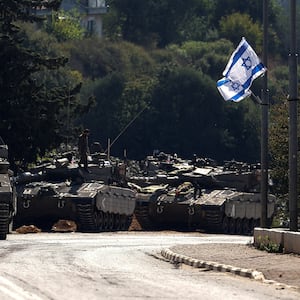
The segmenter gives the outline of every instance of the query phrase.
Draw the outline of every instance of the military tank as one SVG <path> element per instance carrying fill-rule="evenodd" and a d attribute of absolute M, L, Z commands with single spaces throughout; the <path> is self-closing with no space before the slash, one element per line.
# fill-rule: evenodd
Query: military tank
<path fill-rule="evenodd" d="M 149 217 L 152 222 L 158 227 L 162 229 L 190 230 L 194 228 L 193 217 L 195 210 L 199 209 L 199 207 L 194 207 L 192 204 L 194 200 L 195 194 L 194 185 L 190 182 L 182 182 L 179 186 L 175 187 L 170 187 L 155 194 L 150 197 L 149 206 Z"/>
<path fill-rule="evenodd" d="M 94 232 L 120 230 L 128 230 L 131 223 L 133 214 L 135 207 L 135 194 L 132 190 L 116 186 L 100 185 L 97 189 L 93 186 L 99 183 L 88 183 L 88 185 L 81 189 L 80 197 L 73 198 L 72 202 L 76 205 L 76 209 L 79 226 L 83 232 Z M 91 193 L 95 188 L 97 191 L 92 199 Z"/>
<path fill-rule="evenodd" d="M 96 232 L 110 230 L 124 230 L 128 228 L 132 217 L 135 206 L 135 192 L 129 188 L 118 186 L 114 179 L 115 171 L 112 176 L 111 169 L 106 166 L 101 166 L 106 169 L 94 173 L 84 171 L 75 164 L 70 164 L 64 158 L 60 158 L 56 163 L 36 168 L 31 172 L 23 173 L 16 177 L 17 203 L 17 213 L 14 220 L 15 227 L 30 223 L 38 226 L 48 231 L 54 223 L 61 219 L 74 220 L 78 225 L 78 230 L 85 232 Z M 92 180 L 91 177 L 104 180 Z"/>
<path fill-rule="evenodd" d="M 15 226 L 20 226 L 26 224 L 33 224 L 46 230 L 50 230 L 53 224 L 61 219 L 74 220 L 78 225 L 78 229 L 83 232 L 94 232 L 118 230 L 125 230 L 129 227 L 135 206 L 135 195 L 132 190 L 114 186 L 110 186 L 100 182 L 48 182 L 43 181 L 28 183 L 17 187 L 18 201 L 18 210 L 14 222 Z"/>
<path fill-rule="evenodd" d="M 251 165 L 241 162 L 229 161 L 222 166 L 217 166 L 216 164 L 200 163 L 194 167 L 193 172 L 185 172 L 180 175 L 181 184 L 176 188 L 168 186 L 149 195 L 139 192 L 137 197 L 141 203 L 136 206 L 138 207 L 143 205 L 143 215 L 142 220 L 147 220 L 153 224 L 162 228 L 177 229 L 202 229 L 211 232 L 221 232 L 235 234 L 247 234 L 251 233 L 254 227 L 259 225 L 261 212 L 260 193 L 260 168 L 259 164 Z M 270 194 L 268 200 L 268 222 L 270 225 L 275 211 L 276 199 L 274 195 Z"/>
<path fill-rule="evenodd" d="M 149 208 L 150 210 L 150 204 L 153 198 L 155 198 L 159 195 L 165 192 L 169 186 L 168 184 L 164 184 L 150 185 L 142 187 L 139 186 L 130 182 L 129 184 L 132 189 L 136 191 L 136 204 L 134 212 L 135 219 L 136 219 L 141 229 L 146 230 L 150 230 L 157 229 L 157 224 L 154 219 L 153 221 L 150 217 Z"/>
<path fill-rule="evenodd" d="M 11 175 L 9 170 L 8 153 L 8 148 L 0 136 L 0 239 L 5 240 L 7 236 L 14 212 L 15 206 L 15 200 L 13 187 L 11 181 Z"/>
<path fill-rule="evenodd" d="M 193 211 L 192 222 L 198 226 L 209 231 L 229 233 L 232 234 L 248 234 L 252 232 L 254 227 L 260 225 L 261 207 L 260 182 L 260 164 L 251 165 L 242 162 L 228 161 L 223 166 L 195 169 L 193 172 L 184 174 L 185 179 L 194 182 L 201 191 L 200 195 L 191 203 L 191 210 Z M 267 206 L 267 220 L 270 227 L 274 214 L 275 213 L 276 199 L 275 195 L 269 194 Z"/>
<path fill-rule="evenodd" d="M 254 192 L 244 192 L 227 189 L 221 190 L 215 189 L 217 190 L 205 190 L 201 196 L 192 204 L 193 209 L 195 209 L 195 213 L 193 216 L 194 223 L 209 231 L 233 234 L 243 234 L 247 235 L 252 233 L 254 227 L 259 226 L 261 213 L 261 206 L 260 193 Z M 275 212 L 276 198 L 273 194 L 268 195 L 267 214 L 268 225 L 271 226 L 273 216 Z"/>
<path fill-rule="evenodd" d="M 157 155 L 153 156 L 148 156 L 137 166 L 133 168 L 130 168 L 130 173 L 128 177 L 128 184 L 137 192 L 136 201 L 136 206 L 134 214 L 135 218 L 142 229 L 147 230 L 156 229 L 160 228 L 163 223 L 158 220 L 153 212 L 156 210 L 153 207 L 156 198 L 162 194 L 168 193 L 168 191 L 175 190 L 182 182 L 180 175 L 185 172 L 193 170 L 193 166 L 186 160 L 177 157 L 177 155 L 171 155 L 161 152 Z"/>

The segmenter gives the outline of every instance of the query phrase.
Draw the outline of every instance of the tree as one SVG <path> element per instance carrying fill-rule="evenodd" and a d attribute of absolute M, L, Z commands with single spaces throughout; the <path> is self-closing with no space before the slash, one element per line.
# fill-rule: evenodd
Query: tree
<path fill-rule="evenodd" d="M 208 32 L 207 28 L 210 21 L 207 17 L 210 13 L 213 6 L 211 1 L 205 0 L 149 0 L 145 1 L 133 0 L 110 0 L 108 3 L 111 9 L 112 13 L 105 17 L 106 33 L 114 38 L 119 37 L 131 42 L 146 46 L 156 47 L 157 46 L 162 48 L 171 43 L 179 42 L 187 40 L 193 37 L 201 38 L 205 38 Z"/>
<path fill-rule="evenodd" d="M 222 18 L 226 19 L 231 15 L 248 15 L 252 24 L 249 24 L 247 20 L 245 20 L 250 26 L 248 30 L 253 31 L 253 24 L 255 24 L 262 29 L 263 1 L 259 0 L 248 0 L 246 6 L 244 2 L 237 0 L 224 0 L 220 1 L 215 1 L 215 9 L 212 18 L 212 24 L 218 24 Z M 285 48 L 284 42 L 286 34 L 286 27 L 283 22 L 286 22 L 286 17 L 283 12 L 282 5 L 285 1 L 269 0 L 268 3 L 268 19 L 269 27 L 268 25 L 269 39 L 268 44 L 270 53 L 275 54 L 282 53 Z M 223 34 L 222 37 L 226 38 L 237 44 L 243 34 L 253 46 L 257 42 L 253 37 L 253 32 L 252 33 L 248 31 L 245 24 L 240 23 L 241 28 L 236 27 L 229 31 L 230 35 L 227 36 Z M 262 43 L 260 39 L 258 46 Z M 233 30 L 237 30 L 235 35 Z M 250 34 L 249 39 L 246 34 Z M 240 36 L 236 37 L 239 32 Z M 231 39 L 233 35 L 235 39 Z M 233 24 L 234 26 L 238 24 Z"/>
<path fill-rule="evenodd" d="M 274 184 L 275 192 L 278 194 L 284 195 L 288 193 L 288 152 L 289 154 L 288 147 L 288 105 L 286 101 L 281 101 L 281 102 L 271 107 L 270 134 L 269 133 L 270 138 L 269 139 L 271 159 L 272 179 L 274 180 L 275 186 Z"/>
<path fill-rule="evenodd" d="M 153 92 L 152 100 L 149 111 L 146 117 L 146 129 L 144 133 L 144 140 L 151 140 L 152 149 L 158 149 L 173 153 L 175 152 L 182 156 L 189 157 L 194 153 L 204 156 L 219 157 L 223 149 L 221 144 L 219 143 L 223 117 L 222 115 L 223 103 L 219 101 L 214 81 L 209 77 L 201 72 L 196 71 L 188 67 L 174 67 L 170 66 L 162 69 L 158 78 L 158 82 Z"/>
<path fill-rule="evenodd" d="M 178 60 L 183 61 L 192 68 L 196 70 L 202 71 L 203 73 L 208 75 L 215 80 L 218 80 L 229 58 L 233 48 L 232 43 L 228 40 L 222 39 L 215 41 L 211 42 L 193 41 L 188 41 L 180 45 L 173 44 L 167 47 L 177 55 Z"/>
<path fill-rule="evenodd" d="M 232 14 L 221 18 L 220 23 L 220 36 L 227 39 L 231 41 L 237 46 L 243 36 L 246 37 L 247 41 L 257 50 L 255 51 L 262 52 L 262 29 L 259 23 L 254 23 L 249 15 L 237 13 Z"/>
<path fill-rule="evenodd" d="M 42 154 L 48 149 L 57 145 L 62 141 L 62 124 L 59 117 L 61 110 L 65 107 L 63 87 L 57 86 L 53 86 L 45 91 L 45 85 L 37 80 L 35 76 L 39 71 L 46 70 L 55 70 L 67 63 L 66 57 L 54 57 L 44 56 L 40 53 L 28 47 L 29 41 L 28 37 L 20 29 L 22 24 L 28 22 L 38 22 L 42 20 L 35 15 L 31 13 L 36 7 L 41 6 L 49 7 L 54 9 L 58 7 L 60 1 L 37 1 L 20 0 L 16 1 L 0 1 L 0 61 L 1 65 L 0 76 L 0 95 L 1 99 L 0 116 L 0 133 L 9 145 L 10 149 L 10 162 L 21 161 L 30 162 L 35 161 L 37 155 Z"/>
<path fill-rule="evenodd" d="M 46 29 L 49 33 L 54 35 L 58 41 L 79 40 L 83 38 L 85 31 L 81 24 L 81 17 L 79 12 L 75 9 L 74 9 L 67 12 L 68 11 L 61 10 L 57 11 L 53 11 L 51 17 L 51 21 L 46 23 Z"/>

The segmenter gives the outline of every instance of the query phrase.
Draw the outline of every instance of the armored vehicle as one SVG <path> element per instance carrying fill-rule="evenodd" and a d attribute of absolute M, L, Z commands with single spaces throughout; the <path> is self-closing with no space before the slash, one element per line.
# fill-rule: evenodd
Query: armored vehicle
<path fill-rule="evenodd" d="M 148 156 L 144 162 L 140 164 L 140 168 L 136 167 L 131 169 L 130 175 L 128 177 L 128 185 L 137 192 L 136 200 L 135 217 L 141 228 L 146 230 L 159 228 L 164 222 L 160 222 L 155 213 L 156 208 L 154 208 L 156 200 L 161 194 L 166 194 L 170 191 L 175 190 L 182 183 L 181 174 L 188 171 L 190 171 L 194 168 L 187 161 L 180 158 L 162 153 L 157 157 Z M 177 218 L 172 213 L 170 216 L 178 221 L 183 218 Z M 179 201 L 179 197 L 175 199 Z M 158 217 L 162 217 L 160 213 Z"/>
<path fill-rule="evenodd" d="M 100 185 L 96 190 L 96 194 L 94 185 L 98 185 L 99 183 L 93 182 L 95 183 L 89 183 L 83 188 L 81 190 L 79 197 L 73 198 L 73 202 L 76 206 L 77 217 L 81 231 L 88 232 L 110 231 L 117 230 L 127 230 L 130 226 L 135 207 L 135 200 L 136 202 L 135 194 L 132 190 L 125 188 L 109 185 L 100 184 Z M 94 195 L 93 199 L 90 194 L 94 189 Z"/>
<path fill-rule="evenodd" d="M 204 165 L 196 168 L 191 172 L 182 173 L 180 176 L 182 183 L 176 188 L 168 186 L 163 189 L 157 190 L 150 195 L 139 192 L 137 208 L 141 207 L 141 202 L 143 205 L 143 216 L 142 220 L 145 220 L 145 213 L 148 208 L 148 220 L 157 226 L 180 229 L 204 229 L 208 231 L 243 234 L 247 234 L 251 233 L 254 227 L 259 225 L 261 209 L 260 196 L 260 170 L 259 165 L 251 165 L 233 161 L 225 162 L 224 166 L 218 166 Z M 268 201 L 268 222 L 271 225 L 275 209 L 276 199 L 274 195 L 270 194 Z"/>
<path fill-rule="evenodd" d="M 160 153 L 159 156 L 148 156 L 143 160 L 130 166 L 129 173 L 127 177 L 129 182 L 136 184 L 143 187 L 154 185 L 168 184 L 172 186 L 177 186 L 181 183 L 180 174 L 190 171 L 194 168 L 187 161 L 177 157 L 172 156 L 168 154 Z"/>
<path fill-rule="evenodd" d="M 205 190 L 201 196 L 191 205 L 195 209 L 195 213 L 193 216 L 193 221 L 197 224 L 209 231 L 236 234 L 250 234 L 255 226 L 260 226 L 261 206 L 260 193 L 246 192 L 242 192 L 229 189 L 217 190 Z M 276 197 L 271 194 L 268 196 L 267 211 L 268 225 L 271 225 L 273 216 L 275 212 Z"/>
<path fill-rule="evenodd" d="M 8 153 L 8 148 L 3 141 L 0 136 L 0 239 L 5 240 L 7 236 L 9 229 L 9 224 L 11 223 L 14 212 L 15 204 L 15 200 L 14 196 L 13 187 L 11 183 L 11 175 L 9 170 Z"/>
<path fill-rule="evenodd" d="M 112 179 L 110 170 L 104 166 L 105 171 L 93 172 L 88 173 L 84 171 L 76 165 L 70 164 L 63 160 L 61 160 L 54 165 L 53 164 L 45 166 L 35 173 L 24 173 L 16 177 L 17 201 L 18 210 L 14 222 L 15 227 L 30 223 L 39 226 L 44 229 L 49 230 L 54 223 L 61 219 L 73 220 L 77 223 L 80 231 L 89 232 L 96 232 L 104 230 L 119 230 L 128 228 L 135 206 L 135 192 L 128 188 L 118 186 Z M 103 181 L 90 179 L 91 176 L 104 179 Z"/>
<path fill-rule="evenodd" d="M 184 174 L 185 179 L 189 179 L 201 189 L 201 194 L 195 200 L 191 202 L 191 209 L 194 213 L 192 218 L 192 222 L 197 225 L 210 231 L 215 231 L 234 234 L 247 234 L 251 233 L 254 227 L 259 225 L 261 212 L 260 187 L 260 168 L 259 164 L 251 165 L 241 162 L 229 161 L 220 167 L 209 167 L 196 170 L 194 172 Z M 276 198 L 273 194 L 269 194 L 267 206 L 267 219 L 270 226 L 275 212 Z"/>
<path fill-rule="evenodd" d="M 157 227 L 157 223 L 150 218 L 150 212 L 149 214 L 150 204 L 152 200 L 152 199 L 156 199 L 157 196 L 163 193 L 167 190 L 168 186 L 168 184 L 164 185 L 165 184 L 155 185 L 151 185 L 143 187 L 138 186 L 132 183 L 129 183 L 129 184 L 133 190 L 136 190 L 136 205 L 134 213 L 136 219 L 141 228 L 141 229 L 146 230 L 156 229 Z"/>
<path fill-rule="evenodd" d="M 145 187 L 139 188 L 136 196 L 137 200 L 136 201 L 135 216 L 143 230 L 156 229 L 180 229 L 184 230 L 193 228 L 193 216 L 195 212 L 194 210 L 200 207 L 195 208 L 193 205 L 195 194 L 194 185 L 190 182 L 184 182 L 176 187 L 169 185 L 152 185 Z"/>
<path fill-rule="evenodd" d="M 29 183 L 17 187 L 18 199 L 18 212 L 15 218 L 15 225 L 18 226 L 26 224 L 33 224 L 44 229 L 49 230 L 54 223 L 61 219 L 72 220 L 76 222 L 80 231 L 87 232 L 96 232 L 110 230 L 123 230 L 128 229 L 135 206 L 135 195 L 133 191 L 129 189 L 114 186 L 110 186 L 100 182 L 48 182 L 42 181 Z"/>
<path fill-rule="evenodd" d="M 156 224 L 159 228 L 178 229 L 186 230 L 187 229 L 191 229 L 193 225 L 192 221 L 192 217 L 194 213 L 194 209 L 198 209 L 192 206 L 194 199 L 194 194 L 195 192 L 193 184 L 190 182 L 184 182 L 177 187 L 168 188 L 157 193 L 150 198 L 149 209 L 149 217 L 152 222 Z"/>

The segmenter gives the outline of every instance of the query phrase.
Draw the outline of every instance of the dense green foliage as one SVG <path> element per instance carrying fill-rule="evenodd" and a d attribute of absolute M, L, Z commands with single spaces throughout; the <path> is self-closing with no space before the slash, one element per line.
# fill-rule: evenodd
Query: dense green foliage
<path fill-rule="evenodd" d="M 55 36 L 59 42 L 69 40 L 75 40 L 83 38 L 84 34 L 84 29 L 81 25 L 80 21 L 81 17 L 79 13 L 75 8 L 69 12 L 62 10 L 53 12 L 51 22 L 47 22 L 45 25 L 47 32 Z"/>
<path fill-rule="evenodd" d="M 104 17 L 104 38 L 83 35 L 83 31 L 78 26 L 78 15 L 75 10 L 71 16 L 64 12 L 53 13 L 51 22 L 45 20 L 42 26 L 27 24 L 40 21 L 25 8 L 40 4 L 44 1 L 0 1 L 0 59 L 2 66 L 0 73 L 0 96 L 1 100 L 0 115 L 0 134 L 9 144 L 13 160 L 23 160 L 27 164 L 62 143 L 74 143 L 78 133 L 77 127 L 89 127 L 91 131 L 90 141 L 100 141 L 105 149 L 108 138 L 113 142 L 111 151 L 115 155 L 121 155 L 125 147 L 130 158 L 141 158 L 157 149 L 167 152 L 176 152 L 179 156 L 191 157 L 193 153 L 214 158 L 220 161 L 234 158 L 247 161 L 260 161 L 260 107 L 249 99 L 237 104 L 225 102 L 216 90 L 216 81 L 220 78 L 230 55 L 244 35 L 261 57 L 262 51 L 262 0 L 241 1 L 237 0 L 108 0 L 109 12 Z M 272 104 L 282 105 L 288 92 L 287 53 L 287 10 L 275 0 L 269 0 L 269 65 L 270 99 Z M 271 157 L 277 158 L 278 138 L 271 143 Z M 259 96 L 261 87 L 261 79 L 257 79 L 252 90 Z M 43 3 L 57 8 L 60 1 L 48 1 Z M 271 125 L 275 124 L 280 115 L 274 114 Z"/>
<path fill-rule="evenodd" d="M 53 134 L 50 133 L 56 128 L 50 129 L 55 123 L 55 111 L 59 110 L 57 103 L 57 99 L 61 93 L 60 88 L 49 91 L 47 98 L 41 96 L 42 86 L 33 79 L 32 75 L 43 68 L 50 69 L 54 69 L 65 64 L 67 59 L 60 57 L 51 58 L 42 56 L 24 45 L 28 42 L 27 36 L 22 35 L 19 25 L 24 22 L 37 22 L 38 20 L 35 16 L 26 13 L 32 4 L 31 1 L 0 1 L 0 61 L 1 65 L 0 76 L 1 103 L 0 114 L 0 134 L 6 140 L 10 147 L 10 153 L 12 160 L 19 159 L 30 160 L 35 159 L 38 149 L 44 151 L 44 140 Z M 38 128 L 46 129 L 43 133 Z M 56 1 L 53 1 L 53 5 L 57 5 Z M 16 24 L 18 20 L 20 24 Z"/>
<path fill-rule="evenodd" d="M 9 153 L 12 166 L 18 161 L 25 165 L 29 162 L 35 161 L 38 156 L 44 155 L 46 151 L 57 146 L 66 139 L 65 131 L 67 120 L 67 115 L 82 105 L 75 102 L 75 96 L 80 90 L 79 82 L 74 81 L 68 83 L 69 89 L 66 88 L 68 77 L 67 68 L 63 71 L 62 67 L 66 66 L 68 59 L 62 55 L 52 46 L 53 40 L 36 30 L 34 25 L 28 27 L 26 24 L 37 24 L 42 20 L 30 13 L 31 9 L 43 4 L 54 9 L 58 7 L 60 1 L 22 1 L 0 1 L 0 61 L 1 65 L 0 76 L 0 97 L 1 101 L 0 112 L 0 134 L 8 144 L 10 149 Z"/>

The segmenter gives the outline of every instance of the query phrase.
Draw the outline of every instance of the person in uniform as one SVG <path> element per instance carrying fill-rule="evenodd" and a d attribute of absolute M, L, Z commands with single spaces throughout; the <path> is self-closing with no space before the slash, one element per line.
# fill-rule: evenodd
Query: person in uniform
<path fill-rule="evenodd" d="M 89 144 L 88 137 L 90 132 L 89 129 L 84 129 L 84 130 L 80 135 L 78 141 L 78 149 L 80 157 L 79 166 L 81 167 L 82 163 L 85 170 L 88 171 L 88 164 Z"/>
<path fill-rule="evenodd" d="M 195 200 L 202 195 L 201 186 L 197 180 L 194 180 L 193 183 L 194 190 L 194 194 L 193 196 L 194 200 Z"/>

